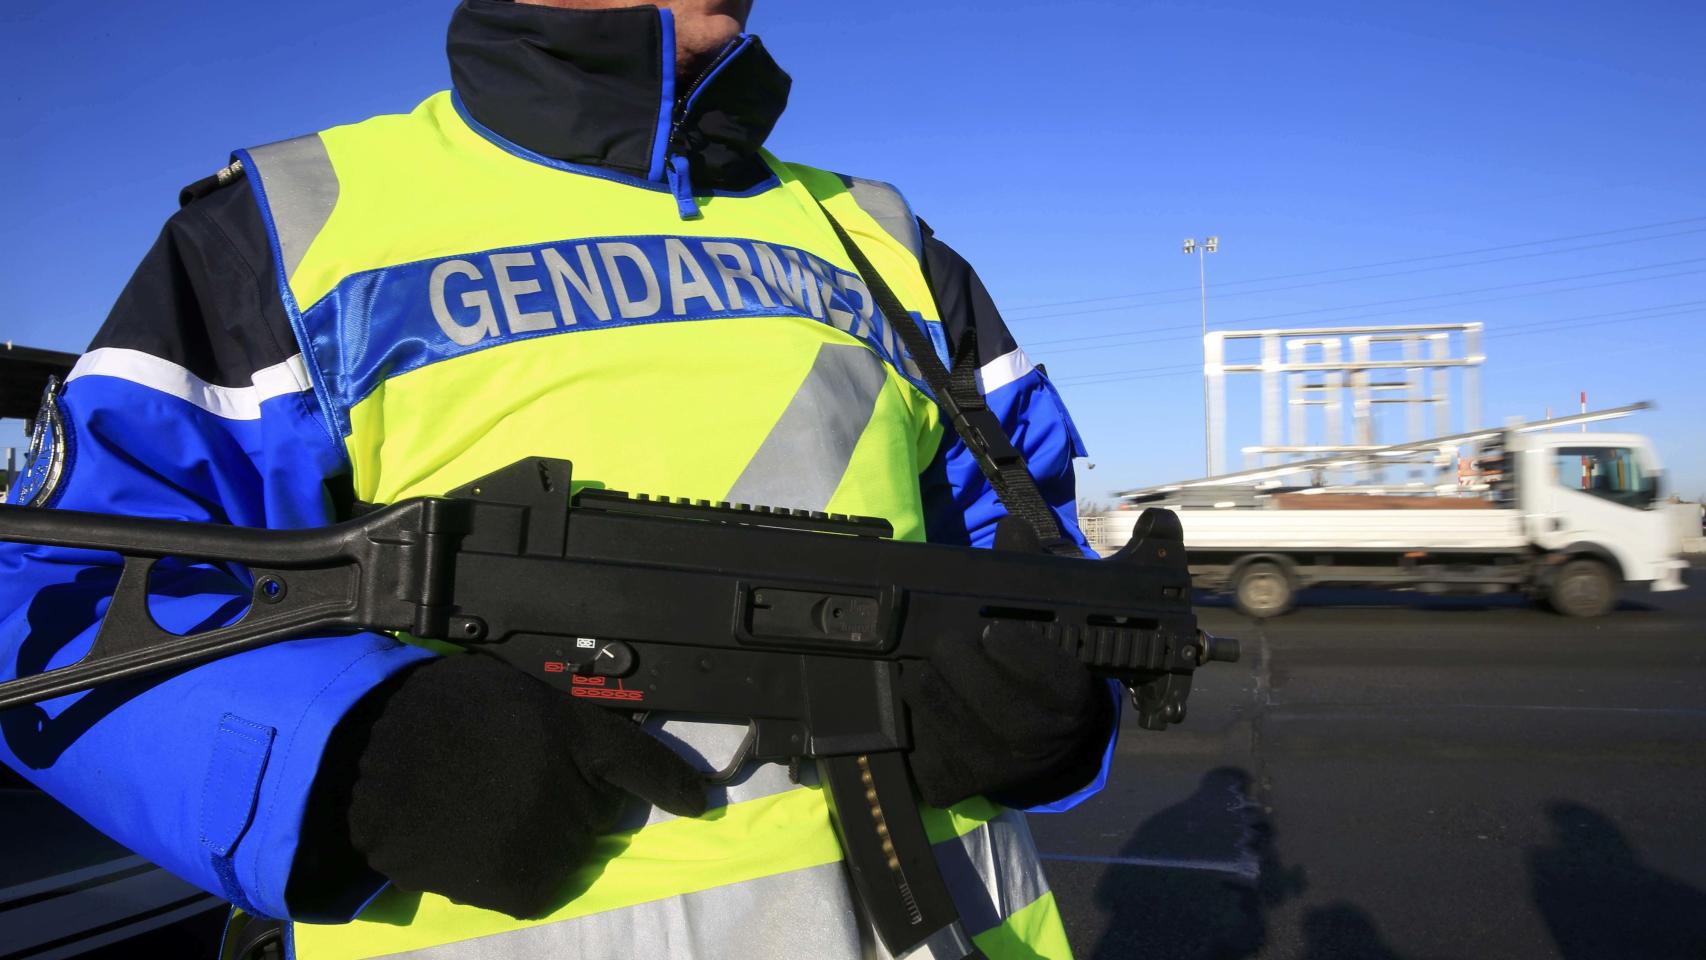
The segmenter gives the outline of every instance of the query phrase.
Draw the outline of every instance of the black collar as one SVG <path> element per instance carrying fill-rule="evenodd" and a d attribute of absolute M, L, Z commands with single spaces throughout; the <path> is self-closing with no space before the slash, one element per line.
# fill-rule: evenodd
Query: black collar
<path fill-rule="evenodd" d="M 471 117 L 498 135 L 543 156 L 663 182 L 670 156 L 686 157 L 695 183 L 737 190 L 748 188 L 770 174 L 756 154 L 785 107 L 791 81 L 753 35 L 732 42 L 699 78 L 676 78 L 668 15 L 651 6 L 584 11 L 492 0 L 463 0 L 449 25 L 448 51 L 454 87 Z"/>

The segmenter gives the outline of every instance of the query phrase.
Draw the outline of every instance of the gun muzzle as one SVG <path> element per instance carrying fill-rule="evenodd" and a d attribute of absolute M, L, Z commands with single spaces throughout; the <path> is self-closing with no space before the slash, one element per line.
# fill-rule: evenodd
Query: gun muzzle
<path fill-rule="evenodd" d="M 1240 643 L 1236 638 L 1218 637 L 1199 630 L 1199 641 L 1202 652 L 1202 662 L 1237 662 L 1240 657 Z"/>

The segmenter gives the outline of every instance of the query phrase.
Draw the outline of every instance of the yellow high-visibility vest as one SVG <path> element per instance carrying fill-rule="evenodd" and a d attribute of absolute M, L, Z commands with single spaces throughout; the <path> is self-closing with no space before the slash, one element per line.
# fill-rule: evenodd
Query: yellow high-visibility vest
<path fill-rule="evenodd" d="M 575 479 L 621 490 L 886 517 L 900 539 L 923 539 L 919 476 L 938 451 L 943 429 L 917 369 L 880 313 L 822 212 L 833 214 L 935 343 L 946 344 L 922 262 L 917 222 L 892 187 L 764 157 L 775 176 L 748 191 L 697 196 L 700 216 L 687 220 L 665 186 L 535 155 L 481 128 L 444 92 L 405 115 L 385 116 L 238 153 L 255 188 L 274 246 L 282 294 L 325 420 L 350 459 L 356 497 L 376 504 L 447 491 L 528 455 L 573 460 Z M 348 925 L 293 924 L 289 939 L 301 960 L 376 958 L 859 957 L 869 936 L 853 909 L 822 792 L 773 765 L 749 771 L 699 819 L 652 815 L 599 842 L 595 857 L 566 882 L 561 909 L 527 922 L 428 896 L 386 890 Z M 969 932 L 990 957 L 1067 957 L 1066 939 L 1022 816 L 975 799 L 948 811 L 925 810 L 927 827 Z M 745 728 L 671 720 L 669 733 L 720 765 Z"/>

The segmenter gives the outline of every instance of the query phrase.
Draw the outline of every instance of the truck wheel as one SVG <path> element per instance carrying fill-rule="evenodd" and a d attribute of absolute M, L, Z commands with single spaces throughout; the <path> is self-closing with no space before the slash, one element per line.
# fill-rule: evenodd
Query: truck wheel
<path fill-rule="evenodd" d="M 1552 583 L 1548 596 L 1549 605 L 1556 611 L 1567 616 L 1584 618 L 1601 616 L 1613 609 L 1617 601 L 1616 580 L 1611 571 L 1603 562 L 1592 559 L 1577 559 L 1565 563 Z"/>
<path fill-rule="evenodd" d="M 1291 608 L 1294 592 L 1291 578 L 1280 565 L 1269 562 L 1256 562 L 1248 565 L 1241 570 L 1237 578 L 1234 594 L 1235 606 L 1241 612 L 1253 618 L 1263 619 L 1278 616 Z"/>

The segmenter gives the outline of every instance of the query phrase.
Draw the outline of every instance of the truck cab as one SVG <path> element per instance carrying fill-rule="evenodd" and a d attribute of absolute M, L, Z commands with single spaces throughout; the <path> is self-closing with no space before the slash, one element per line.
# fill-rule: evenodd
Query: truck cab
<path fill-rule="evenodd" d="M 1495 496 L 1514 489 L 1528 539 L 1552 561 L 1550 570 L 1542 572 L 1541 585 L 1555 604 L 1597 606 L 1589 596 L 1563 597 L 1567 592 L 1614 590 L 1618 582 L 1644 583 L 1654 590 L 1681 590 L 1684 562 L 1672 505 L 1663 502 L 1663 465 L 1645 436 L 1620 433 L 1512 433 L 1505 438 L 1507 474 L 1494 483 Z M 1603 570 L 1589 570 L 1589 561 L 1597 563 Z"/>

